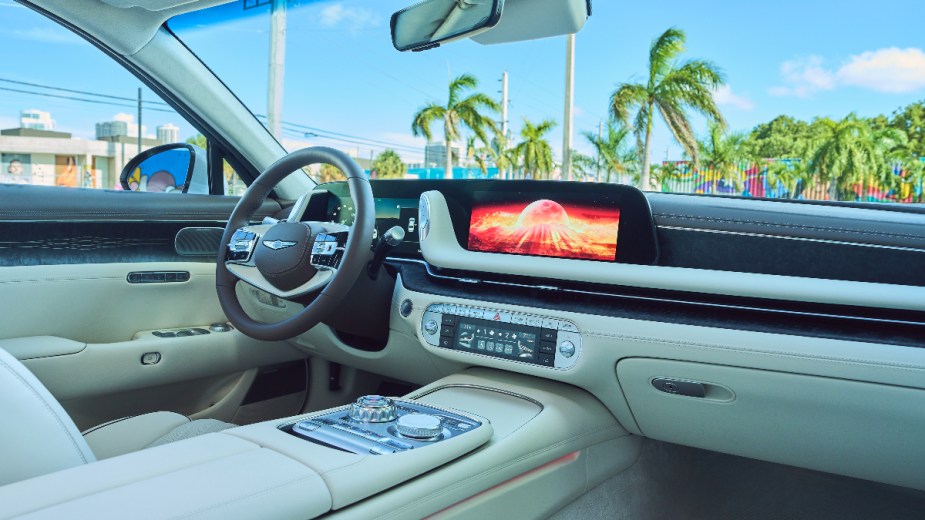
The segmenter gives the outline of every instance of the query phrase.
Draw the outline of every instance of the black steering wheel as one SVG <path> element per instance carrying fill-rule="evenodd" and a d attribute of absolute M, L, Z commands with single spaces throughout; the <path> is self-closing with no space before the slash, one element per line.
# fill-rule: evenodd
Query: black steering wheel
<path fill-rule="evenodd" d="M 302 334 L 330 316 L 350 290 L 370 259 L 370 249 L 375 221 L 375 204 L 370 184 L 359 166 L 346 154 L 332 148 L 314 147 L 292 152 L 271 165 L 251 184 L 234 209 L 224 230 L 217 259 L 216 284 L 219 301 L 229 321 L 249 337 L 265 340 L 287 340 Z M 300 222 L 311 193 L 302 196 L 293 207 L 288 218 L 275 223 L 250 225 L 252 217 L 278 183 L 295 170 L 315 164 L 331 164 L 344 173 L 355 210 L 355 222 L 350 226 L 327 222 Z M 238 299 L 235 288 L 239 280 L 280 298 L 294 299 L 317 293 L 313 300 L 301 311 L 287 319 L 273 323 L 258 322 L 247 315 Z"/>

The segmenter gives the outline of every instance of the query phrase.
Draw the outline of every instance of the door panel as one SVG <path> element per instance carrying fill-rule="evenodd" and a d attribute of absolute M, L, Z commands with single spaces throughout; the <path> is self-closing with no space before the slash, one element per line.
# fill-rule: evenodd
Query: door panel
<path fill-rule="evenodd" d="M 62 403 L 81 428 L 126 416 L 161 410 L 231 421 L 239 411 L 260 367 L 304 359 L 305 355 L 285 342 L 256 341 L 234 330 L 176 337 L 161 337 L 152 333 L 194 328 L 208 332 L 210 324 L 227 322 L 215 294 L 215 252 L 197 257 L 179 255 L 175 247 L 177 233 L 188 226 L 222 227 L 238 199 L 230 197 L 157 194 L 25 186 L 0 186 L 0 301 L 7 302 L 0 317 L 0 342 L 23 361 Z M 284 402 L 282 416 L 298 413 L 305 398 L 302 391 Z M 280 403 L 262 404 L 250 403 L 248 417 L 256 417 L 281 407 Z M 255 218 L 280 212 L 279 203 L 268 201 Z"/>

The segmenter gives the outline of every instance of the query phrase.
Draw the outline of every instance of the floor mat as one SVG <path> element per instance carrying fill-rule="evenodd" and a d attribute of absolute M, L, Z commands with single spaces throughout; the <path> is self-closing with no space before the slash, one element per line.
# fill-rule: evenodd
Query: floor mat
<path fill-rule="evenodd" d="M 804 519 L 827 520 L 868 519 L 925 519 L 925 493 L 861 480 L 654 441 L 646 441 L 636 464 L 577 499 L 553 516 L 554 520 L 630 519 L 634 520 L 689 519 L 736 519 L 759 520 Z"/>

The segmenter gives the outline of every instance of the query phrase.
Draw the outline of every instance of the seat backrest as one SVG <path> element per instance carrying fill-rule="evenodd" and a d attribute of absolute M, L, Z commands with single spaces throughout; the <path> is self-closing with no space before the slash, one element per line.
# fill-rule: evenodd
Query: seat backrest
<path fill-rule="evenodd" d="M 96 460 L 91 450 L 66 412 L 40 381 L 17 359 L 0 347 L 0 485 L 6 484 L 92 462 Z"/>

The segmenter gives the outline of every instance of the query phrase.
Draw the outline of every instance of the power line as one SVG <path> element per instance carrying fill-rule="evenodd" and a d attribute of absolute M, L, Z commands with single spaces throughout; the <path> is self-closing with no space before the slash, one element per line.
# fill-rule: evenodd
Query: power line
<path fill-rule="evenodd" d="M 131 102 L 137 102 L 137 98 L 133 98 L 110 95 L 78 90 L 69 89 L 65 88 L 26 82 L 1 78 L 0 77 L 0 82 L 46 89 L 76 94 L 85 95 Z M 160 105 L 165 106 L 170 106 L 165 102 L 143 100 L 143 103 Z"/>
<path fill-rule="evenodd" d="M 136 105 L 120 104 L 107 101 L 80 98 L 55 94 L 30 91 L 5 87 L 0 87 L 0 90 L 52 98 L 64 99 L 73 101 L 77 101 L 96 104 L 128 108 L 136 108 Z M 175 114 L 175 111 L 149 107 L 145 110 L 160 112 Z"/>
<path fill-rule="evenodd" d="M 352 139 L 360 140 L 391 147 L 402 148 L 417 150 L 417 148 L 399 143 L 386 141 L 348 134 L 332 131 L 284 121 L 284 125 L 311 132 L 319 132 L 335 136 Z"/>

